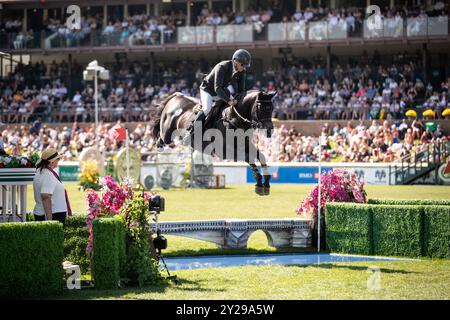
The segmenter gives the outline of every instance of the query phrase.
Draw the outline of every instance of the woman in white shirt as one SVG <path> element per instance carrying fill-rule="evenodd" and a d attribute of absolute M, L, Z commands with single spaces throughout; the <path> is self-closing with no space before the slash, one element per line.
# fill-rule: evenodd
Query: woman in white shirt
<path fill-rule="evenodd" d="M 67 215 L 72 215 L 71 209 L 67 193 L 58 175 L 55 171 L 62 156 L 54 148 L 48 148 L 42 152 L 41 158 L 39 160 L 36 165 L 37 169 L 33 182 L 34 198 L 36 204 L 33 213 L 34 213 L 35 221 L 56 220 L 64 224 Z"/>

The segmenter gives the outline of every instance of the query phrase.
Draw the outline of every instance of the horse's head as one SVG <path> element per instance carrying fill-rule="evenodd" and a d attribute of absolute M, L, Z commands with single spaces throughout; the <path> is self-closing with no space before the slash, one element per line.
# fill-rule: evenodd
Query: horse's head
<path fill-rule="evenodd" d="M 278 91 L 274 91 L 266 92 L 260 91 L 256 96 L 252 108 L 252 124 L 254 128 L 263 129 L 267 130 L 267 137 L 270 137 L 273 129 L 272 115 L 274 107 L 273 104 L 273 99 L 276 95 Z"/>

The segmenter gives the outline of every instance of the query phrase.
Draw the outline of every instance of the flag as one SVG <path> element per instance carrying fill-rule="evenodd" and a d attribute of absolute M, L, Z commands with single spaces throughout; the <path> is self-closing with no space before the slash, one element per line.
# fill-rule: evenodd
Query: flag
<path fill-rule="evenodd" d="M 117 128 L 115 129 L 116 133 L 115 139 L 119 141 L 122 140 L 126 140 L 126 129 L 124 128 Z"/>

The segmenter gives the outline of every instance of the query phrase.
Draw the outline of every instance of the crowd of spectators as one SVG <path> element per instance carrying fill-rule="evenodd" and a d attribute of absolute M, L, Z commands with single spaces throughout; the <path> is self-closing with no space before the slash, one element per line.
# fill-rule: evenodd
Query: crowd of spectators
<path fill-rule="evenodd" d="M 380 119 L 398 119 L 404 117 L 406 110 L 412 108 L 421 112 L 428 109 L 433 109 L 437 118 L 442 118 L 442 111 L 450 106 L 449 96 L 450 78 L 434 86 L 430 82 L 424 83 L 423 78 L 421 64 L 422 57 L 420 51 L 413 55 L 405 53 L 399 53 L 395 55 L 393 64 L 383 64 L 381 56 L 377 51 L 370 57 L 364 50 L 359 59 L 350 59 L 345 65 L 333 59 L 329 75 L 327 75 L 322 56 L 318 56 L 311 61 L 301 59 L 291 55 L 285 57 L 277 67 L 267 69 L 263 74 L 263 80 L 256 82 L 255 88 L 271 90 L 277 89 L 279 93 L 275 99 L 276 109 L 276 116 L 281 119 L 329 119 L 333 120 Z"/>
<path fill-rule="evenodd" d="M 233 12 L 230 5 L 215 11 L 206 4 L 197 16 L 193 17 L 192 24 L 188 21 L 185 10 L 165 10 L 158 16 L 148 15 L 144 12 L 130 12 L 130 15 L 119 19 L 116 15 L 109 15 L 105 21 L 102 14 L 85 14 L 81 20 L 81 30 L 69 29 L 64 18 L 48 18 L 42 25 L 42 30 L 22 30 L 22 20 L 15 18 L 7 18 L 7 13 L 0 21 L 0 38 L 10 39 L 2 42 L 16 49 L 33 46 L 38 48 L 41 36 L 34 33 L 46 31 L 46 37 L 52 34 L 57 34 L 56 41 L 64 40 L 64 45 L 70 47 L 86 43 L 94 45 L 124 45 L 128 38 L 130 45 L 160 44 L 163 38 L 165 42 L 174 41 L 176 36 L 176 28 L 188 25 L 193 25 L 199 26 L 208 25 L 214 26 L 232 24 L 236 25 L 249 24 L 253 25 L 256 35 L 263 34 L 268 23 L 289 22 L 295 22 L 301 24 L 318 21 L 327 21 L 334 25 L 344 21 L 350 36 L 360 36 L 364 20 L 366 16 L 366 7 L 347 7 L 332 9 L 325 6 L 308 7 L 304 9 L 292 12 L 283 11 L 280 1 L 274 0 L 269 6 L 256 8 L 251 6 L 244 12 Z M 380 8 L 380 16 L 387 18 L 423 17 L 434 16 L 449 16 L 449 4 L 438 0 L 432 7 L 404 5 Z M 60 46 L 61 42 L 51 46 Z M 33 43 L 36 37 L 37 42 Z"/>
<path fill-rule="evenodd" d="M 420 117 L 423 111 L 431 109 L 435 114 L 435 118 L 442 118 L 442 111 L 450 107 L 449 96 L 450 78 L 437 85 L 422 82 L 421 56 L 404 53 L 397 54 L 391 64 L 383 64 L 379 53 L 369 56 L 365 51 L 357 58 L 345 60 L 333 58 L 330 75 L 327 76 L 323 58 L 319 56 L 309 59 L 298 58 L 292 55 L 287 55 L 274 67 L 270 67 L 264 71 L 260 80 L 254 82 L 253 89 L 270 91 L 277 89 L 278 93 L 274 100 L 274 117 L 281 120 L 300 119 L 340 120 L 399 119 L 404 118 L 407 109 L 416 109 Z M 58 63 L 54 61 L 49 65 L 39 62 L 28 65 L 19 64 L 15 71 L 6 78 L 0 80 L 0 120 L 4 123 L 27 123 L 41 117 L 44 122 L 78 122 L 94 121 L 94 91 L 90 82 L 69 91 L 70 84 L 66 81 L 73 76 L 80 77 L 83 67 L 74 60 L 70 66 L 65 60 Z M 119 61 L 107 67 L 111 70 L 112 78 L 110 82 L 99 82 L 99 106 L 100 118 L 107 122 L 121 121 L 148 121 L 152 111 L 161 100 L 170 94 L 178 91 L 188 96 L 199 97 L 199 85 L 204 74 L 212 68 L 213 64 L 202 58 L 195 61 L 187 59 L 174 60 L 171 64 L 160 61 L 152 63 L 147 59 L 140 61 Z"/>
<path fill-rule="evenodd" d="M 322 148 L 322 160 L 339 162 L 396 162 L 406 155 L 419 151 L 426 144 L 438 141 L 447 141 L 448 137 L 438 124 L 434 129 L 426 126 L 419 118 L 410 123 L 405 120 L 399 121 L 383 121 L 373 120 L 371 124 L 366 126 L 362 120 L 356 127 L 349 121 L 344 128 L 338 122 L 331 126 L 327 122 L 322 128 L 325 144 Z M 282 125 L 275 130 L 272 140 L 260 139 L 259 147 L 271 161 L 286 162 L 311 162 L 318 161 L 319 153 L 318 136 L 305 136 L 293 126 L 289 127 Z"/>
<path fill-rule="evenodd" d="M 427 127 L 421 120 L 417 119 L 411 123 L 405 120 L 399 121 L 381 121 L 373 120 L 371 124 L 366 126 L 362 120 L 356 126 L 349 122 L 344 128 L 337 123 L 326 123 L 322 128 L 325 144 L 322 148 L 322 161 L 358 162 L 394 162 L 406 155 L 420 150 L 425 144 L 437 141 L 447 141 L 448 138 L 439 125 L 434 128 Z M 94 126 L 82 127 L 76 122 L 71 126 L 53 128 L 36 120 L 32 125 L 11 126 L 1 131 L 1 136 L 5 149 L 8 154 L 29 156 L 48 147 L 56 148 L 62 152 L 65 161 L 77 160 L 83 148 L 96 146 Z M 281 162 L 311 162 L 318 161 L 319 153 L 318 136 L 305 136 L 293 126 L 289 127 L 282 125 L 275 129 L 270 139 L 261 134 L 255 137 L 256 146 L 266 155 L 268 161 Z M 156 150 L 151 135 L 150 125 L 141 123 L 130 133 L 130 147 L 140 152 L 146 162 L 154 160 Z M 115 140 L 115 128 L 122 126 L 120 122 L 114 123 L 100 123 L 98 130 L 100 138 L 99 142 L 100 150 L 108 156 L 116 154 L 123 146 L 123 141 Z M 178 145 L 173 152 L 189 153 L 186 147 Z"/>

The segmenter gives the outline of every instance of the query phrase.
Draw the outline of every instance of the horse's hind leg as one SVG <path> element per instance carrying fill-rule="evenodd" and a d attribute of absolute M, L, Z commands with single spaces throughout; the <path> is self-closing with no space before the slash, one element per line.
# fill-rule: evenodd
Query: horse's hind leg
<path fill-rule="evenodd" d="M 271 175 L 270 175 L 264 154 L 257 150 L 257 159 L 260 161 L 263 172 L 264 178 L 264 195 L 269 195 L 270 193 L 270 181 Z"/>

